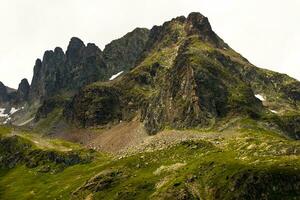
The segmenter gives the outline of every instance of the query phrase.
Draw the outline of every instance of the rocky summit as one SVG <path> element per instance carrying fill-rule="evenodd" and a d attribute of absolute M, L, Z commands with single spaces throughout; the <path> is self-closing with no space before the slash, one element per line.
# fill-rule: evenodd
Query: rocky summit
<path fill-rule="evenodd" d="M 207 17 L 195 12 L 188 15 L 175 18 L 151 29 L 137 28 L 120 38 L 106 45 L 103 51 L 92 43 L 85 44 L 80 38 L 72 37 L 65 52 L 59 47 L 45 52 L 43 58 L 36 60 L 31 85 L 26 79 L 22 80 L 17 90 L 10 89 L 0 82 L 0 174 L 0 199 L 154 199 L 206 199 L 210 200 L 229 199 L 300 199 L 300 82 L 286 75 L 257 67 L 233 49 L 214 32 Z"/>

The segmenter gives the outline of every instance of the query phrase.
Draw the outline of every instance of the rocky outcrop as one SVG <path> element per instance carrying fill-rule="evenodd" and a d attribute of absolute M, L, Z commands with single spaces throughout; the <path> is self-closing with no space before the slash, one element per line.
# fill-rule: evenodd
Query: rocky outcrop
<path fill-rule="evenodd" d="M 149 34 L 149 30 L 144 28 L 136 28 L 136 29 L 119 39 L 113 41 L 107 45 L 105 47 L 104 51 L 103 51 L 105 62 L 110 71 L 114 74 L 119 72 L 122 71 L 129 71 L 131 67 L 133 67 L 143 51 L 147 42 Z"/>
<path fill-rule="evenodd" d="M 0 83 L 0 103 L 3 102 L 1 103 L 8 101 L 8 95 L 6 86 L 1 82 Z"/>
<path fill-rule="evenodd" d="M 21 83 L 19 85 L 16 96 L 16 102 L 20 103 L 23 102 L 27 101 L 29 97 L 30 87 L 30 86 L 27 79 L 22 79 Z"/>
<path fill-rule="evenodd" d="M 300 196 L 300 177 L 298 173 L 297 175 L 297 170 L 293 171 L 286 171 L 278 169 L 276 170 L 269 169 L 268 171 L 258 171 L 249 169 L 248 171 L 242 171 L 236 174 L 230 178 L 230 185 L 228 185 L 228 191 L 232 191 L 226 194 L 224 188 L 216 190 L 215 194 L 214 199 L 226 199 L 230 197 L 230 199 L 247 199 L 251 200 L 260 199 L 276 199 L 280 197 L 283 199 L 292 199 L 291 195 L 292 196 Z M 271 184 L 265 184 L 269 182 Z"/>
<path fill-rule="evenodd" d="M 42 61 L 39 59 L 37 59 L 34 66 L 33 73 L 33 77 L 31 82 L 30 99 L 31 100 L 39 99 L 42 95 L 44 92 L 42 90 L 42 71 L 41 73 L 42 65 Z"/>
<path fill-rule="evenodd" d="M 30 96 L 31 101 L 37 100 L 42 101 L 54 95 L 65 94 L 67 93 L 71 95 L 82 87 L 96 81 L 108 80 L 110 76 L 120 71 L 126 71 L 133 66 L 143 50 L 148 37 L 148 30 L 138 28 L 123 37 L 108 44 L 103 53 L 95 44 L 89 43 L 86 46 L 79 38 L 73 37 L 70 41 L 65 54 L 62 49 L 58 47 L 53 51 L 46 51 L 42 60 L 37 59 L 34 68 L 34 73 L 31 85 Z"/>
<path fill-rule="evenodd" d="M 165 23 L 161 26 L 155 26 L 150 30 L 149 37 L 142 54 L 138 59 L 134 68 L 117 80 L 109 84 L 103 93 L 103 84 L 93 84 L 93 90 L 89 89 L 81 90 L 75 97 L 72 103 L 65 109 L 65 113 L 73 113 L 67 117 L 79 125 L 88 126 L 103 125 L 114 120 L 128 120 L 133 115 L 141 114 L 140 118 L 149 133 L 153 134 L 167 127 L 176 128 L 200 128 L 213 126 L 217 121 L 229 116 L 249 117 L 257 120 L 268 113 L 268 109 L 262 101 L 255 97 L 255 95 L 264 92 L 276 97 L 275 103 L 282 101 L 292 109 L 297 108 L 298 103 L 297 82 L 287 76 L 282 79 L 273 79 L 277 74 L 273 72 L 267 72 L 254 66 L 233 50 L 221 39 L 214 33 L 207 18 L 199 13 L 191 13 L 187 18 L 179 17 Z M 107 110 L 103 108 L 102 99 L 111 99 L 110 93 L 117 94 L 113 97 L 116 104 L 107 106 Z M 103 114 L 115 117 L 109 118 L 98 117 Z M 100 103 L 94 99 L 100 99 Z"/>
<path fill-rule="evenodd" d="M 17 98 L 17 91 L 15 89 L 5 86 L 1 81 L 0 84 L 0 104 L 6 104 L 6 106 L 9 105 L 18 103 Z"/>
<path fill-rule="evenodd" d="M 55 172 L 60 171 L 67 167 L 81 163 L 86 163 L 91 161 L 92 157 L 88 155 L 83 156 L 79 154 L 81 153 L 71 151 L 69 152 L 60 152 L 52 150 L 44 150 L 36 148 L 30 141 L 18 136 L 14 136 L 10 137 L 6 137 L 0 138 L 0 169 L 9 169 L 14 167 L 18 165 L 25 165 L 29 168 L 39 168 L 39 172 Z"/>
<path fill-rule="evenodd" d="M 89 180 L 80 187 L 75 190 L 77 191 L 72 192 L 74 199 L 80 199 L 79 195 L 80 196 L 84 194 L 84 193 L 88 191 L 91 192 L 100 192 L 111 187 L 116 183 L 122 179 L 126 178 L 127 175 L 126 175 L 119 170 L 115 170 L 110 170 L 104 171 L 96 175 Z"/>
<path fill-rule="evenodd" d="M 30 96 L 30 100 L 38 100 L 49 97 L 55 93 L 60 89 L 62 85 L 62 81 L 64 77 L 64 67 L 65 57 L 64 53 L 61 48 L 57 48 L 53 51 L 47 51 L 44 53 L 43 60 L 37 59 L 34 68 L 34 72 L 32 81 L 31 85 Z"/>
<path fill-rule="evenodd" d="M 76 91 L 81 87 L 92 82 L 103 79 L 107 77 L 106 70 L 106 66 L 103 60 L 101 50 L 93 44 L 88 44 L 86 47 L 81 40 L 77 38 L 72 38 L 65 54 L 62 49 L 58 47 L 53 51 L 46 51 L 42 60 L 38 59 L 36 62 L 34 69 L 34 73 L 31 86 L 30 97 L 31 100 L 44 100 L 63 91 Z"/>
<path fill-rule="evenodd" d="M 103 59 L 103 54 L 101 50 L 94 44 L 87 44 L 87 46 L 81 46 L 79 41 L 75 40 L 72 38 L 66 53 L 67 58 L 66 73 L 70 73 L 65 80 L 64 87 L 70 90 L 77 90 L 81 87 L 98 80 L 107 80 L 109 76 L 107 67 Z"/>
<path fill-rule="evenodd" d="M 37 110 L 35 117 L 35 120 L 36 122 L 43 118 L 47 118 L 48 114 L 49 114 L 55 110 L 55 109 L 64 107 L 66 106 L 68 101 L 60 96 L 55 96 L 48 98 L 42 102 L 40 106 Z"/>
<path fill-rule="evenodd" d="M 223 40 L 217 36 L 217 34 L 213 31 L 209 22 L 208 18 L 199 13 L 195 12 L 191 13 L 190 13 L 186 20 L 186 21 L 188 25 L 188 35 L 194 35 L 194 34 L 198 35 L 201 39 L 202 41 L 207 42 L 208 42 L 216 47 L 221 48 L 226 48 L 230 47 L 226 44 L 225 44 Z"/>
<path fill-rule="evenodd" d="M 101 79 L 104 75 L 104 71 L 106 67 L 103 61 L 100 50 L 95 45 L 91 44 L 85 45 L 79 38 L 72 38 L 65 55 L 62 49 L 58 47 L 53 51 L 46 51 L 42 61 L 38 59 L 36 62 L 34 69 L 34 73 L 31 86 L 30 96 L 31 100 L 38 99 L 36 100 L 46 99 L 64 90 L 75 90 L 87 84 Z"/>
<path fill-rule="evenodd" d="M 71 103 L 65 107 L 64 114 L 68 120 L 82 127 L 86 127 L 100 125 L 104 125 L 108 123 L 119 122 L 120 119 L 122 119 L 122 113 L 120 95 L 120 91 L 114 87 L 104 86 L 96 86 L 92 85 L 82 90 L 76 95 L 74 97 Z"/>

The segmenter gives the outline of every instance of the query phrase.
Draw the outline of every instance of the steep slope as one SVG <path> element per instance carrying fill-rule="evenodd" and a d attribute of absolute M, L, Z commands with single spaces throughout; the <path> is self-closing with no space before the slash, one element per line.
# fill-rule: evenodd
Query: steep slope
<path fill-rule="evenodd" d="M 91 150 L 87 151 L 79 148 L 73 144 L 55 140 L 50 140 L 31 133 L 14 131 L 12 136 L 9 129 L 0 126 L 0 154 L 1 158 L 0 183 L 0 198 L 9 200 L 18 199 L 141 199 L 202 199 L 213 200 L 226 199 L 230 200 L 237 199 L 299 199 L 300 195 L 299 175 L 300 157 L 300 147 L 298 141 L 292 141 L 280 136 L 276 133 L 259 127 L 259 123 L 254 120 L 239 121 L 236 128 L 230 130 L 236 133 L 225 138 L 226 132 L 219 131 L 217 137 L 210 137 L 199 139 L 208 132 L 194 131 L 199 138 L 182 138 L 171 145 L 164 147 L 155 142 L 141 152 L 131 155 L 118 155 L 110 157 L 95 152 Z M 183 135 L 186 131 L 170 131 L 175 135 Z"/>
<path fill-rule="evenodd" d="M 34 68 L 34 73 L 31 85 L 30 96 L 30 101 L 39 100 L 45 100 L 56 95 L 67 94 L 71 95 L 82 87 L 96 81 L 108 80 L 111 75 L 120 71 L 125 71 L 133 66 L 143 49 L 148 38 L 148 29 L 137 29 L 123 37 L 108 44 L 103 52 L 94 44 L 90 43 L 86 45 L 78 38 L 74 37 L 70 40 L 69 44 L 65 53 L 58 47 L 53 51 L 46 51 L 43 57 L 43 60 L 37 59 Z"/>
<path fill-rule="evenodd" d="M 31 100 L 38 99 L 36 100 L 46 99 L 63 91 L 75 91 L 79 88 L 89 83 L 99 80 L 107 78 L 107 74 L 105 74 L 107 69 L 102 57 L 102 51 L 93 44 L 88 44 L 86 47 L 81 40 L 77 38 L 72 38 L 65 54 L 61 48 L 57 48 L 53 51 L 46 51 L 43 57 L 43 61 L 37 59 L 34 69 L 34 73 L 31 86 L 30 96 Z"/>
<path fill-rule="evenodd" d="M 151 29 L 145 49 L 137 63 L 136 67 L 124 75 L 111 82 L 101 82 L 93 84 L 83 89 L 75 96 L 70 104 L 64 109 L 65 116 L 72 122 L 84 127 L 103 125 L 110 123 L 117 123 L 121 120 L 130 120 L 137 115 L 145 126 L 149 134 L 153 134 L 165 128 L 208 128 L 214 126 L 219 121 L 227 117 L 249 117 L 272 124 L 284 130 L 287 123 L 293 124 L 292 128 L 285 133 L 294 138 L 298 138 L 300 133 L 298 120 L 299 112 L 299 82 L 285 75 L 257 68 L 232 49 L 213 32 L 207 18 L 198 13 L 191 13 L 187 18 L 179 17 L 165 23 L 161 26 L 155 26 Z M 284 121 L 281 117 L 292 113 L 293 117 Z M 271 109 L 281 108 L 280 114 Z M 266 99 L 259 99 L 257 95 L 263 95 Z"/>
<path fill-rule="evenodd" d="M 8 99 L 8 95 L 7 92 L 8 94 L 6 86 L 1 82 L 0 83 L 0 102 L 2 103 L 7 101 Z"/>
<path fill-rule="evenodd" d="M 17 90 L 10 88 L 6 86 L 1 82 L 0 83 L 0 104 L 2 103 L 19 104 L 23 103 L 27 101 L 29 96 L 30 86 L 27 79 L 22 79 L 19 85 Z"/>
<path fill-rule="evenodd" d="M 115 74 L 121 71 L 128 71 L 132 67 L 136 64 L 135 63 L 140 56 L 144 49 L 147 41 L 148 41 L 149 31 L 148 29 L 142 28 L 136 28 L 136 29 L 119 39 L 113 41 L 107 45 L 105 47 L 103 54 L 105 62 L 110 70 Z"/>
<path fill-rule="evenodd" d="M 16 100 L 14 100 L 18 103 L 20 103 L 28 101 L 30 89 L 30 86 L 27 79 L 22 79 L 18 87 L 18 88 L 16 96 Z"/>
<path fill-rule="evenodd" d="M 107 80 L 113 75 L 121 71 L 128 71 L 135 63 L 140 56 L 145 46 L 148 39 L 149 30 L 138 28 L 119 39 L 113 41 L 105 47 L 103 52 L 94 44 L 90 43 L 86 45 L 78 38 L 72 38 L 65 54 L 62 49 L 58 47 L 53 51 L 46 51 L 44 55 L 43 60 L 37 59 L 34 69 L 34 73 L 29 94 L 29 102 L 30 108 L 28 109 L 31 114 L 24 117 L 19 117 L 25 121 L 32 119 L 32 115 L 35 115 L 35 122 L 39 122 L 43 119 L 49 117 L 51 112 L 56 112 L 57 120 L 61 120 L 61 110 L 72 97 L 80 88 L 97 81 L 103 81 Z M 51 120 L 53 125 L 56 123 Z M 22 125 L 22 120 L 19 120 Z"/>
<path fill-rule="evenodd" d="M 0 105 L 6 103 L 8 103 L 16 101 L 16 96 L 17 90 L 6 86 L 0 81 Z"/>
<path fill-rule="evenodd" d="M 300 139 L 300 89 L 298 81 L 285 75 L 255 67 L 232 49 L 219 37 L 213 31 L 206 17 L 198 13 L 192 13 L 187 17 L 178 17 L 160 26 L 154 26 L 150 32 L 139 28 L 111 44 L 103 52 L 90 43 L 86 47 L 80 39 L 72 38 L 66 54 L 59 48 L 45 53 L 43 61 L 37 59 L 32 89 L 29 94 L 32 103 L 44 99 L 37 112 L 28 112 L 27 108 L 22 113 L 33 113 L 35 133 L 18 127 L 0 126 L 0 199 L 12 200 L 17 199 L 83 199 L 87 200 L 102 199 L 176 199 L 180 200 L 189 199 L 225 200 L 246 199 L 300 199 L 300 143 L 285 136 Z M 28 85 L 25 79 L 14 94 L 21 99 L 27 99 Z M 120 71 L 125 73 L 108 82 L 109 73 L 115 73 Z M 5 87 L 0 85 L 0 94 L 5 97 L 9 93 Z M 78 143 L 67 142 L 55 137 L 68 139 Z M 61 129 L 65 125 L 73 126 L 66 130 Z M 45 132 L 56 138 L 47 138 Z M 98 79 L 103 81 L 93 82 Z"/>

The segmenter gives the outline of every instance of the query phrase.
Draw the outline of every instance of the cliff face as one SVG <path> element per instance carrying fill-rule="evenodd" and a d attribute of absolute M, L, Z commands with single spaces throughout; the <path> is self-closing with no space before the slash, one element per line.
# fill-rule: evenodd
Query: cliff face
<path fill-rule="evenodd" d="M 106 124 L 107 120 L 99 116 L 102 112 L 96 112 L 99 107 L 106 107 L 100 102 L 95 102 L 94 99 L 109 99 L 113 90 L 118 104 L 117 108 L 109 105 L 105 108 L 108 116 L 112 116 L 112 120 L 130 120 L 134 116 L 139 115 L 149 133 L 153 134 L 166 127 L 177 128 L 196 128 L 211 127 L 219 121 L 229 116 L 240 116 L 254 118 L 262 118 L 268 121 L 274 112 L 283 112 L 292 111 L 296 116 L 299 108 L 299 82 L 287 76 L 255 67 L 232 49 L 219 37 L 213 31 L 207 18 L 198 13 L 191 13 L 187 18 L 179 17 L 165 23 L 161 26 L 154 26 L 149 33 L 149 38 L 142 53 L 135 66 L 130 72 L 112 82 L 93 84 L 78 93 L 66 110 L 67 116 L 70 120 L 85 127 Z M 281 107 L 284 103 L 286 110 Z M 298 135 L 297 130 L 293 136 Z M 263 96 L 264 100 L 257 97 Z"/>
<path fill-rule="evenodd" d="M 26 84 L 23 82 L 26 80 L 22 80 L 22 86 L 23 84 L 22 88 L 18 88 L 20 89 L 18 91 L 12 88 L 5 86 L 1 81 L 0 84 L 0 105 L 3 104 L 1 105 L 17 104 L 21 102 L 21 101 L 18 100 L 19 97 L 21 97 L 21 93 L 23 92 L 22 96 L 23 95 L 26 95 L 26 88 L 24 87 L 27 87 L 23 85 Z M 29 88 L 27 88 L 28 92 L 29 90 Z M 21 84 L 21 82 L 20 84 L 19 87 Z M 28 86 L 30 87 L 29 84 Z"/>
<path fill-rule="evenodd" d="M 57 48 L 53 51 L 46 51 L 42 61 L 38 59 L 36 62 L 34 69 L 34 73 L 31 86 L 30 97 L 32 99 L 47 99 L 47 98 L 57 94 L 61 91 L 66 90 L 76 90 L 86 84 L 99 80 L 104 79 L 106 74 L 103 72 L 106 70 L 106 66 L 102 58 L 102 54 L 101 50 L 92 44 L 85 45 L 79 38 L 72 38 L 65 54 L 61 48 Z"/>
<path fill-rule="evenodd" d="M 78 38 L 72 37 L 65 54 L 62 49 L 58 47 L 53 51 L 46 51 L 43 57 L 43 60 L 37 59 L 34 68 L 34 73 L 31 85 L 30 98 L 32 100 L 45 100 L 54 95 L 59 95 L 66 92 L 73 92 L 84 86 L 96 81 L 108 80 L 110 76 L 120 71 L 125 71 L 132 67 L 140 55 L 148 38 L 148 29 L 137 29 L 123 37 L 108 44 L 103 52 L 94 44 L 90 43 L 86 45 Z"/>
<path fill-rule="evenodd" d="M 103 51 L 105 62 L 110 70 L 115 74 L 121 71 L 126 71 L 130 70 L 130 68 L 134 66 L 137 60 L 141 55 L 143 51 L 148 40 L 149 32 L 149 30 L 144 28 L 136 28 L 136 29 L 119 39 L 113 41 L 105 47 L 104 51 Z"/>
<path fill-rule="evenodd" d="M 123 37 L 108 44 L 102 52 L 95 44 L 90 43 L 86 45 L 78 38 L 72 38 L 65 53 L 58 47 L 53 51 L 46 51 L 42 60 L 37 59 L 34 68 L 34 74 L 31 86 L 24 79 L 21 83 L 17 92 L 8 93 L 0 84 L 1 101 L 8 101 L 16 98 L 16 102 L 37 101 L 41 103 L 41 107 L 37 112 L 36 120 L 43 118 L 58 107 L 62 110 L 66 119 L 81 126 L 85 127 L 117 123 L 121 120 L 130 120 L 134 117 L 138 116 L 145 126 L 149 134 L 153 134 L 167 127 L 176 128 L 198 128 L 211 127 L 227 117 L 248 117 L 262 120 L 274 126 L 279 126 L 283 130 L 289 130 L 291 137 L 300 138 L 299 126 L 300 82 L 285 75 L 255 67 L 223 41 L 212 29 L 208 19 L 199 13 L 192 13 L 187 17 L 182 16 L 173 19 L 160 26 L 155 26 L 150 30 L 137 28 Z M 121 71 L 125 71 L 122 76 L 110 82 L 105 82 L 114 74 Z"/>
<path fill-rule="evenodd" d="M 1 82 L 0 83 L 0 102 L 6 102 L 8 99 L 7 89 L 5 85 Z"/>
<path fill-rule="evenodd" d="M 19 85 L 16 95 L 16 101 L 19 102 L 23 102 L 27 101 L 29 97 L 30 87 L 30 86 L 27 79 L 22 79 L 21 83 Z"/>

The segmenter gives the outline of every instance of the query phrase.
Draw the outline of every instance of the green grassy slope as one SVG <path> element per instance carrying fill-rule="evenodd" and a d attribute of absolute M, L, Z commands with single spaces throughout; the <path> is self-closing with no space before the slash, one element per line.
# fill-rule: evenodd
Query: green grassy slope
<path fill-rule="evenodd" d="M 41 172 L 40 167 L 27 167 L 21 163 L 10 169 L 2 169 L 0 175 L 0 195 L 1 199 L 107 199 L 265 199 L 300 199 L 300 187 L 300 144 L 295 141 L 289 140 L 274 133 L 261 128 L 253 120 L 243 120 L 243 127 L 235 130 L 240 134 L 230 137 L 222 137 L 222 132 L 218 138 L 206 140 L 185 141 L 171 147 L 151 152 L 145 152 L 126 157 L 111 158 L 99 153 L 92 162 L 75 164 L 60 171 Z M 1 128 L 1 132 L 8 132 L 10 130 Z"/>

